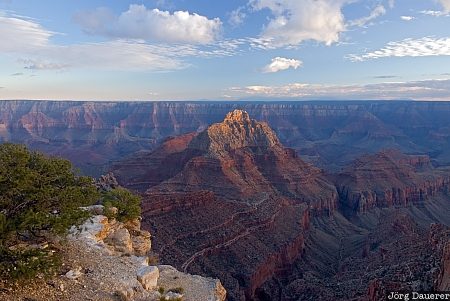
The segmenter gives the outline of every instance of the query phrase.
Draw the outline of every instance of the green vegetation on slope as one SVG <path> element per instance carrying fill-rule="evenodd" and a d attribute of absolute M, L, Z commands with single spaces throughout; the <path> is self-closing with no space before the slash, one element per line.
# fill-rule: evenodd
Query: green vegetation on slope
<path fill-rule="evenodd" d="M 46 274 L 53 273 L 58 266 L 58 253 L 52 246 L 50 238 L 64 234 L 72 225 L 81 224 L 89 215 L 88 211 L 83 211 L 78 207 L 87 206 L 105 200 L 105 206 L 115 206 L 119 209 L 117 218 L 124 220 L 137 217 L 140 213 L 140 198 L 123 188 L 117 188 L 107 192 L 99 192 L 92 178 L 76 175 L 70 162 L 61 158 L 48 157 L 40 153 L 28 150 L 25 146 L 12 144 L 1 144 L 0 149 L 0 279 L 17 279 L 32 278 L 39 273 Z"/>

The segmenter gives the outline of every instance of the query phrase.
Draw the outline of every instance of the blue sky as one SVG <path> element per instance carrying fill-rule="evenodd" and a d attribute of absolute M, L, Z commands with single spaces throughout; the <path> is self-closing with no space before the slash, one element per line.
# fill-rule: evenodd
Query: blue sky
<path fill-rule="evenodd" d="M 225 1 L 195 0 L 102 1 L 98 0 L 58 1 L 0 0 L 0 99 L 143 100 L 200 100 L 281 99 L 384 99 L 450 100 L 450 0 L 229 0 Z"/>

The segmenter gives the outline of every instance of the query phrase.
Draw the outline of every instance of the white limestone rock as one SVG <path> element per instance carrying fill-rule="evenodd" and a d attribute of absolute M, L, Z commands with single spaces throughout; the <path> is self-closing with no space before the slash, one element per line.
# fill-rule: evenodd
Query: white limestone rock
<path fill-rule="evenodd" d="M 72 226 L 69 232 L 69 238 L 74 239 L 82 240 L 91 244 L 95 244 L 99 242 L 102 242 L 104 238 L 108 235 L 110 231 L 108 219 L 106 216 L 101 215 L 97 215 L 88 219 L 80 226 Z"/>
<path fill-rule="evenodd" d="M 159 271 L 158 267 L 154 266 L 143 266 L 138 269 L 137 274 L 137 278 L 138 280 L 146 290 L 152 290 L 156 288 L 158 283 L 159 275 Z"/>
<path fill-rule="evenodd" d="M 173 267 L 168 265 L 159 265 L 160 277 L 158 281 L 158 286 L 168 289 L 180 287 L 184 288 L 183 297 L 183 301 L 225 301 L 226 295 L 226 291 L 218 279 L 208 278 L 196 275 L 192 275 L 180 272 Z"/>

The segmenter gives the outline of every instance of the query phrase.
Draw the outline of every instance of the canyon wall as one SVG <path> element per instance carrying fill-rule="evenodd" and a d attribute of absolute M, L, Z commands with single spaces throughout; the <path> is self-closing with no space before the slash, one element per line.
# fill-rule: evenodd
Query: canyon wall
<path fill-rule="evenodd" d="M 342 208 L 347 211 L 363 213 L 376 207 L 406 207 L 414 204 L 420 206 L 425 202 L 442 193 L 447 195 L 450 187 L 450 170 L 447 168 L 435 168 L 431 165 L 430 160 L 427 156 L 404 155 L 397 151 L 390 150 L 372 154 L 366 155 L 359 158 L 340 173 L 334 176 Z"/>
<path fill-rule="evenodd" d="M 111 162 L 139 150 L 150 150 L 167 137 L 203 130 L 212 123 L 221 121 L 228 112 L 238 108 L 246 110 L 255 120 L 266 121 L 275 132 L 284 145 L 298 150 L 303 159 L 330 170 L 337 170 L 364 153 L 373 153 L 386 148 L 395 148 L 407 153 L 430 154 L 433 164 L 450 164 L 450 103 L 438 102 L 327 102 L 320 101 L 308 102 L 81 102 L 59 101 L 0 101 L 0 141 L 20 142 L 50 153 L 64 156 L 72 160 L 85 172 L 97 175 Z"/>

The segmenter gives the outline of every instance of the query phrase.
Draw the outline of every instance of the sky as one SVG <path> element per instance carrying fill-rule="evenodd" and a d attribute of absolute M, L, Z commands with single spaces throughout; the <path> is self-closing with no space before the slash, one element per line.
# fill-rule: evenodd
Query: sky
<path fill-rule="evenodd" d="M 378 99 L 385 100 L 450 100 L 450 0 L 177 0 L 136 0 L 132 1 L 70 0 L 0 0 L 0 99 L 105 100 L 354 100 Z"/>

